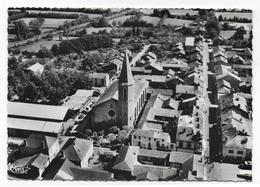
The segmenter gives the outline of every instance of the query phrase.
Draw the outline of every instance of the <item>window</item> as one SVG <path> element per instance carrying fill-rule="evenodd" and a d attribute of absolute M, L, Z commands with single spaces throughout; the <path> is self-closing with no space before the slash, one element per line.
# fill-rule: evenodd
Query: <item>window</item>
<path fill-rule="evenodd" d="M 139 146 L 141 146 L 141 142 L 139 140 L 138 145 Z"/>
<path fill-rule="evenodd" d="M 243 151 L 237 151 L 237 154 L 243 155 Z"/>
<path fill-rule="evenodd" d="M 127 92 L 126 88 L 123 88 L 123 100 L 127 100 Z"/>
<path fill-rule="evenodd" d="M 230 150 L 227 152 L 233 154 L 234 152 L 234 150 Z"/>
<path fill-rule="evenodd" d="M 134 136 L 134 139 L 136 139 L 136 136 Z"/>
<path fill-rule="evenodd" d="M 111 117 L 115 116 L 115 112 L 113 110 L 109 110 L 108 115 L 109 113 L 110 118 Z"/>
<path fill-rule="evenodd" d="M 149 138 L 149 141 L 151 141 L 151 138 Z"/>
<path fill-rule="evenodd" d="M 141 139 L 140 135 L 138 138 Z"/>
<path fill-rule="evenodd" d="M 154 141 L 157 141 L 155 137 Z"/>
<path fill-rule="evenodd" d="M 162 139 L 162 142 L 164 142 L 164 139 Z"/>

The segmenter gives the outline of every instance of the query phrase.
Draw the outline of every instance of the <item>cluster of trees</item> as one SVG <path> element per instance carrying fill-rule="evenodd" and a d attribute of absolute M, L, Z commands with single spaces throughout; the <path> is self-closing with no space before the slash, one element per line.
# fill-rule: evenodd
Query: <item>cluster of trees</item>
<path fill-rule="evenodd" d="M 169 18 L 174 18 L 188 20 L 194 20 L 198 17 L 195 15 L 191 15 L 188 13 L 184 15 L 172 15 L 168 9 L 164 9 L 160 10 L 158 9 L 154 9 L 153 13 L 149 16 L 155 17 L 159 17 L 162 18 L 167 16 Z"/>
<path fill-rule="evenodd" d="M 21 13 L 16 13 L 12 15 L 9 15 L 8 18 L 8 23 L 10 23 L 15 20 L 22 18 L 26 16 L 26 12 L 19 12 Z"/>
<path fill-rule="evenodd" d="M 252 10 L 250 9 L 228 9 L 222 8 L 224 9 L 216 9 L 216 12 L 231 12 L 246 13 L 252 13 Z"/>
<path fill-rule="evenodd" d="M 122 26 L 125 27 L 153 27 L 153 24 L 151 23 L 147 23 L 147 22 L 143 20 L 137 19 L 133 16 L 126 20 L 125 21 Z"/>
<path fill-rule="evenodd" d="M 26 12 L 25 17 L 40 17 L 49 18 L 64 19 L 75 19 L 80 15 L 76 14 L 68 14 L 64 13 L 48 12 Z"/>
<path fill-rule="evenodd" d="M 75 19 L 71 21 L 66 20 L 65 22 L 64 20 L 64 23 L 58 27 L 58 30 L 64 30 L 68 29 L 73 26 L 79 25 L 90 21 L 89 17 L 86 15 L 81 15 L 79 16 Z"/>
<path fill-rule="evenodd" d="M 94 20 L 91 24 L 92 27 L 100 28 L 101 27 L 109 27 L 110 25 L 105 17 L 101 16 L 103 17 L 100 17 L 98 20 Z"/>
<path fill-rule="evenodd" d="M 56 8 L 42 7 L 29 7 L 23 8 L 25 7 L 18 8 L 10 7 L 9 10 L 15 9 L 24 10 L 31 10 L 48 11 L 58 11 L 65 12 L 63 11 L 68 12 L 79 12 L 93 14 L 105 14 L 110 12 L 110 9 L 102 9 L 98 8 L 94 9 L 90 8 L 60 8 L 54 7 Z"/>
<path fill-rule="evenodd" d="M 214 11 L 210 11 L 209 13 L 208 11 L 208 17 L 207 22 L 205 26 L 206 27 L 207 33 L 210 39 L 211 37 L 212 39 L 219 36 L 220 30 L 219 22 L 215 15 Z"/>
<path fill-rule="evenodd" d="M 87 76 L 85 72 L 80 71 L 71 69 L 60 70 L 56 70 L 52 69 L 46 70 L 40 75 L 36 75 L 32 72 L 25 69 L 20 65 L 15 57 L 8 58 L 8 98 L 10 101 L 15 94 L 19 97 L 18 101 L 35 103 L 39 99 L 47 103 L 56 105 L 60 104 L 62 100 L 66 95 L 70 95 L 74 93 L 78 89 L 91 89 L 92 85 L 91 79 Z"/>
<path fill-rule="evenodd" d="M 85 35 L 77 39 L 67 40 L 62 41 L 59 45 L 59 46 L 54 44 L 51 49 L 54 55 L 65 54 L 73 53 L 73 52 L 81 54 L 84 51 L 95 50 L 97 49 L 111 47 L 113 43 L 112 40 L 112 38 L 107 34 L 93 34 L 89 35 Z"/>
<path fill-rule="evenodd" d="M 19 40 L 26 39 L 30 38 L 34 36 L 34 34 L 30 29 L 26 23 L 22 20 L 17 20 L 19 21 L 15 21 L 14 25 L 15 25 L 14 31 L 14 35 L 15 33 L 18 39 Z"/>
<path fill-rule="evenodd" d="M 218 18 L 219 21 L 227 21 L 231 22 L 246 23 L 252 23 L 252 19 L 245 18 L 241 18 L 234 16 L 233 18 L 229 18 L 223 17 L 221 14 Z"/>

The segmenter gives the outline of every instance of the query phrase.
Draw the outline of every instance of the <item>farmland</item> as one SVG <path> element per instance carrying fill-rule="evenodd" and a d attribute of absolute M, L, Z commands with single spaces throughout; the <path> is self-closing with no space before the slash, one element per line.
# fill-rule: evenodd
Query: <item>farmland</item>
<path fill-rule="evenodd" d="M 183 26 L 184 24 L 187 25 L 193 22 L 189 20 L 178 19 L 174 18 L 166 18 L 164 22 L 164 25 L 179 26 Z M 155 26 L 157 26 L 160 20 L 160 18 L 147 16 L 142 16 L 144 17 L 140 18 L 148 23 L 152 23 Z"/>
<path fill-rule="evenodd" d="M 128 16 L 123 16 L 112 19 L 107 22 L 111 25 L 113 21 L 117 21 L 116 22 L 120 21 L 122 23 L 126 20 L 130 18 L 132 16 L 130 15 L 126 15 Z"/>
<path fill-rule="evenodd" d="M 49 27 L 56 28 L 64 23 L 64 21 L 71 21 L 74 19 L 62 19 L 48 18 L 44 18 L 45 21 L 44 22 L 42 26 L 43 27 Z M 36 18 L 21 18 L 21 20 L 22 20 L 28 25 L 31 20 Z"/>
<path fill-rule="evenodd" d="M 230 19 L 231 17 L 231 19 L 235 17 L 239 18 L 243 18 L 252 19 L 252 13 L 248 13 L 247 11 L 247 13 L 233 12 L 215 12 L 215 14 L 218 18 L 221 14 L 223 18 Z"/>
<path fill-rule="evenodd" d="M 175 15 L 186 15 L 187 13 L 191 15 L 197 15 L 198 13 L 199 12 L 194 10 L 188 9 L 169 9 L 170 14 Z M 153 9 L 145 8 L 139 9 L 141 12 L 147 15 L 149 15 L 153 13 Z"/>
<path fill-rule="evenodd" d="M 23 51 L 36 52 L 38 52 L 42 47 L 46 47 L 47 49 L 51 49 L 52 45 L 56 44 L 58 45 L 61 41 L 57 39 L 59 38 L 55 37 L 54 37 L 52 41 L 45 41 L 47 40 L 40 41 L 36 43 L 34 43 L 31 45 L 27 46 L 23 48 Z M 69 41 L 71 39 L 75 39 L 78 37 L 68 37 Z M 66 37 L 63 38 L 66 39 Z"/>

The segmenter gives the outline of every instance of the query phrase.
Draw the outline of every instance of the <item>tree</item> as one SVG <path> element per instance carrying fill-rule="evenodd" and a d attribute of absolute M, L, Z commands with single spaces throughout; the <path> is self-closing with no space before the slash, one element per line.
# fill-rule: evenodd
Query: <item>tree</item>
<path fill-rule="evenodd" d="M 17 36 L 17 38 L 21 40 L 22 39 L 27 39 L 28 34 L 29 32 L 29 28 L 27 24 L 22 20 L 17 20 L 19 21 L 15 21 L 15 32 Z"/>
<path fill-rule="evenodd" d="M 98 27 L 108 27 L 109 26 L 108 22 L 105 18 L 105 17 L 102 16 L 99 20 L 98 23 Z"/>
<path fill-rule="evenodd" d="M 39 58 L 51 58 L 53 55 L 51 51 L 50 51 L 45 47 L 44 47 L 38 51 L 37 56 Z"/>
<path fill-rule="evenodd" d="M 223 21 L 223 16 L 221 14 L 218 18 L 219 22 Z"/>
<path fill-rule="evenodd" d="M 237 40 L 243 40 L 244 39 L 244 35 L 246 32 L 243 26 L 239 27 L 232 37 L 232 39 Z"/>
<path fill-rule="evenodd" d="M 55 44 L 51 47 L 51 51 L 55 56 L 59 54 L 60 53 L 59 48 L 57 44 Z"/>
<path fill-rule="evenodd" d="M 223 22 L 225 23 L 221 26 L 224 27 L 221 29 L 225 30 L 229 30 L 230 26 L 228 22 Z"/>
<path fill-rule="evenodd" d="M 18 62 L 16 57 L 12 56 L 13 57 L 9 57 L 8 60 L 8 68 L 12 69 L 13 70 L 17 69 L 18 65 Z"/>
<path fill-rule="evenodd" d="M 27 99 L 31 99 L 29 100 L 32 101 L 36 98 L 37 98 L 37 94 L 38 95 L 36 86 L 31 82 L 29 82 L 25 87 L 24 89 L 23 98 Z"/>
<path fill-rule="evenodd" d="M 115 28 L 117 24 L 115 19 L 114 21 L 113 19 L 112 24 Z"/>
<path fill-rule="evenodd" d="M 82 36 L 87 34 L 86 29 L 81 29 L 83 30 L 79 31 L 79 35 Z"/>
<path fill-rule="evenodd" d="M 219 24 L 219 22 L 217 18 L 212 16 L 213 17 L 211 17 L 207 20 L 206 27 L 207 32 L 210 38 L 213 38 L 218 36 L 220 31 Z"/>

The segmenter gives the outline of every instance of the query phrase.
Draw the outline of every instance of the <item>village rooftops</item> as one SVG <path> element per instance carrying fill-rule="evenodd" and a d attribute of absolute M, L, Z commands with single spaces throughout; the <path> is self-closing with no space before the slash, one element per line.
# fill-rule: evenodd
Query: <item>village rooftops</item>
<path fill-rule="evenodd" d="M 46 105 L 36 104 L 32 104 L 16 102 L 8 102 L 7 108 L 8 116 L 13 117 L 25 118 L 36 119 L 44 120 L 49 121 L 54 121 L 59 122 L 64 121 L 68 111 L 68 108 L 66 107 L 58 106 Z"/>
<path fill-rule="evenodd" d="M 63 147 L 64 151 L 64 156 L 68 159 L 72 161 L 79 161 L 83 160 L 83 159 L 87 153 L 93 146 L 93 142 L 89 140 L 80 139 L 76 138 L 73 142 L 72 144 L 71 144 L 67 147 Z"/>
<path fill-rule="evenodd" d="M 166 159 L 170 153 L 166 151 L 151 150 L 147 149 L 139 149 L 139 151 L 138 156 L 149 157 L 162 159 Z"/>
<path fill-rule="evenodd" d="M 195 40 L 195 38 L 193 37 L 186 37 L 185 42 L 185 46 L 194 46 Z"/>
<path fill-rule="evenodd" d="M 151 137 L 150 138 L 162 139 L 169 140 L 170 138 L 169 133 L 156 131 L 150 131 L 139 129 L 138 129 L 131 134 L 133 136 L 149 137 L 147 138 Z"/>
<path fill-rule="evenodd" d="M 180 152 L 173 151 L 170 153 L 169 162 L 175 163 L 179 163 L 182 164 L 186 162 L 188 160 L 192 158 L 193 158 L 193 154 L 192 153 Z"/>
<path fill-rule="evenodd" d="M 246 99 L 240 95 L 236 93 L 234 93 L 220 97 L 220 106 L 223 111 L 226 107 L 227 108 L 234 106 L 238 107 L 238 108 L 247 113 L 248 112 L 248 108 Z"/>
<path fill-rule="evenodd" d="M 91 77 L 95 79 L 104 79 L 108 76 L 110 76 L 106 73 L 95 73 L 91 74 Z"/>
<path fill-rule="evenodd" d="M 45 166 L 48 161 L 49 163 L 49 159 L 48 155 L 47 155 L 40 153 L 32 156 L 26 157 L 25 157 L 15 160 L 16 161 L 12 163 L 12 165 L 24 167 L 27 166 L 33 166 L 37 168 L 44 168 L 44 166 Z"/>
<path fill-rule="evenodd" d="M 137 158 L 139 150 L 139 147 L 135 146 L 122 146 L 119 151 L 119 154 L 112 168 L 112 169 L 117 170 L 131 172 L 134 170 L 134 166 L 137 162 Z"/>
<path fill-rule="evenodd" d="M 239 148 L 237 149 L 242 148 L 252 150 L 252 137 L 246 136 L 242 136 L 238 135 L 232 139 L 231 140 L 226 142 L 225 145 L 225 147 L 234 148 Z"/>
<path fill-rule="evenodd" d="M 45 121 L 35 120 L 16 118 L 8 117 L 7 120 L 7 128 L 10 129 L 18 129 L 27 131 L 31 131 L 47 133 L 56 134 L 60 134 L 64 130 L 62 122 L 57 122 Z"/>
<path fill-rule="evenodd" d="M 134 176 L 138 176 L 142 174 L 149 172 L 153 173 L 153 175 L 157 176 L 157 178 L 166 180 L 166 179 L 175 177 L 177 174 L 177 169 L 164 166 L 149 165 L 143 164 L 136 164 L 134 167 L 133 174 Z"/>
<path fill-rule="evenodd" d="M 34 73 L 38 73 L 41 74 L 44 68 L 44 66 L 43 65 L 39 63 L 35 63 L 35 64 L 31 66 L 28 68 L 26 69 L 33 71 Z"/>

